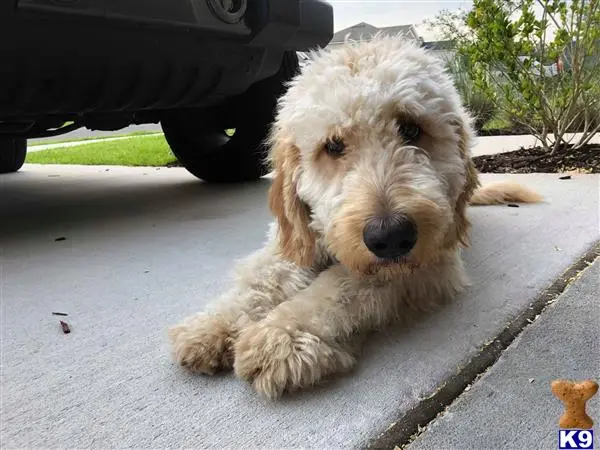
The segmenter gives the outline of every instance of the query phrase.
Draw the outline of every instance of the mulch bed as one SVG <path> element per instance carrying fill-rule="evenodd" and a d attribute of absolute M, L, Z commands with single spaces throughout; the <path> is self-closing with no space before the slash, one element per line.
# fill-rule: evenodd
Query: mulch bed
<path fill-rule="evenodd" d="M 600 173 L 600 144 L 590 144 L 575 151 L 570 148 L 573 146 L 563 146 L 551 154 L 541 147 L 525 148 L 510 152 L 474 157 L 473 161 L 477 169 L 482 173 L 560 173 L 569 172 L 592 173 Z"/>

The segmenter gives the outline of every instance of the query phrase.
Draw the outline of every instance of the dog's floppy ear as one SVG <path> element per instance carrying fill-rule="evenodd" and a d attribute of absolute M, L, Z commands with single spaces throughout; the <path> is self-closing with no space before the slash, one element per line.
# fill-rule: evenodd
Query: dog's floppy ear
<path fill-rule="evenodd" d="M 467 118 L 461 118 L 457 125 L 457 130 L 459 137 L 458 149 L 464 165 L 465 181 L 463 188 L 457 199 L 454 212 L 454 222 L 453 226 L 449 231 L 446 237 L 446 245 L 449 247 L 454 247 L 460 244 L 467 247 L 469 244 L 469 239 L 470 223 L 466 215 L 467 206 L 474 192 L 480 185 L 478 177 L 478 173 L 472 161 L 471 156 L 470 149 L 473 133 L 470 127 L 469 119 Z"/>
<path fill-rule="evenodd" d="M 308 266 L 312 265 L 315 255 L 316 238 L 314 232 L 309 228 L 310 218 L 310 208 L 298 196 L 297 191 L 296 176 L 300 161 L 300 153 L 298 148 L 278 133 L 271 138 L 270 160 L 272 167 L 275 171 L 275 176 L 269 192 L 269 207 L 276 218 L 278 223 L 278 233 L 279 249 L 283 257 L 302 266 Z"/>

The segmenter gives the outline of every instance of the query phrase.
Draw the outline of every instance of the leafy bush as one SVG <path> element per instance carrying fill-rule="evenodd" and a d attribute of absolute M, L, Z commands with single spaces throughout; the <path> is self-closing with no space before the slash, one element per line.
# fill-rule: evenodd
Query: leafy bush
<path fill-rule="evenodd" d="M 476 88 L 486 96 L 503 115 L 516 125 L 526 129 L 538 138 L 547 150 L 553 151 L 568 143 L 565 134 L 575 129 L 583 133 L 572 143 L 574 149 L 581 148 L 599 131 L 600 87 L 600 0 L 473 0 L 473 9 L 466 13 L 441 13 L 433 23 L 457 43 L 457 54 L 464 62 Z M 557 63 L 553 70 L 543 69 L 547 65 Z M 538 15 L 534 10 L 534 4 L 542 11 Z"/>
<path fill-rule="evenodd" d="M 578 100 L 575 107 L 571 110 L 569 116 L 563 111 L 564 121 L 566 124 L 565 133 L 589 133 L 589 130 L 600 130 L 600 102 L 593 99 L 583 98 Z M 528 130 L 522 124 L 520 118 L 504 114 L 512 129 L 519 130 Z M 543 121 L 538 118 L 531 118 L 530 128 L 542 129 L 544 125 Z M 590 89 L 589 95 L 594 96 L 596 99 L 600 99 L 600 88 Z M 558 99 L 553 101 L 557 103 Z"/>
<path fill-rule="evenodd" d="M 475 122 L 474 124 L 477 131 L 480 131 L 486 123 L 490 121 L 495 115 L 496 111 L 496 107 L 493 101 L 485 95 L 485 93 L 476 87 L 473 80 L 469 74 L 468 67 L 461 58 L 454 58 L 448 62 L 448 72 L 452 75 L 456 89 L 458 90 L 464 105 L 474 118 Z"/>

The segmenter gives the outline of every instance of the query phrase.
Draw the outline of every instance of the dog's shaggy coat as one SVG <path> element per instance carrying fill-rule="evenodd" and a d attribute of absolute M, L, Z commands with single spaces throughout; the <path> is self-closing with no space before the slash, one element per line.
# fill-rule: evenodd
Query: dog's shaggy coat
<path fill-rule="evenodd" d="M 265 247 L 238 264 L 236 285 L 207 311 L 190 317 L 170 330 L 175 360 L 190 370 L 210 374 L 232 368 L 240 378 L 250 381 L 258 392 L 275 399 L 285 392 L 314 385 L 331 375 L 353 369 L 362 335 L 395 320 L 409 317 L 411 311 L 427 311 L 456 295 L 468 284 L 459 249 L 468 244 L 469 221 L 466 216 L 467 205 L 538 201 L 540 196 L 518 185 L 497 185 L 480 189 L 477 174 L 471 161 L 470 148 L 473 138 L 471 120 L 442 64 L 424 50 L 402 40 L 379 36 L 373 40 L 315 52 L 313 61 L 293 80 L 280 100 L 270 142 L 270 160 L 276 173 L 269 195 L 269 205 L 276 219 Z M 419 232 L 413 247 L 405 256 L 390 259 L 379 258 L 364 243 L 364 228 L 369 221 L 386 216 L 407 217 Z"/>

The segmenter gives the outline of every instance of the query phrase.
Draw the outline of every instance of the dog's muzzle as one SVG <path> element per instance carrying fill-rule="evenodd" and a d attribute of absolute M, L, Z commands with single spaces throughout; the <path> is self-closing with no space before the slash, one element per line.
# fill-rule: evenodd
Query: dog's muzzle
<path fill-rule="evenodd" d="M 394 214 L 386 217 L 370 219 L 366 224 L 363 231 L 363 240 L 366 246 L 373 254 L 379 258 L 387 260 L 395 260 L 405 256 L 410 252 L 417 242 L 417 230 L 416 226 L 406 215 Z"/>

